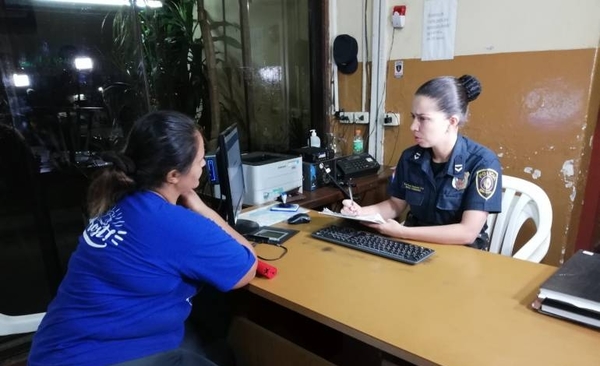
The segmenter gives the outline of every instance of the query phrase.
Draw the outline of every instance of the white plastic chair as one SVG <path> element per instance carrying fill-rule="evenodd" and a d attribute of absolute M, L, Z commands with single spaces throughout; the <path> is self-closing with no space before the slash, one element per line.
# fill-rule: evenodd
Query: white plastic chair
<path fill-rule="evenodd" d="M 498 214 L 490 214 L 487 221 L 488 227 L 487 231 L 491 238 L 489 251 L 495 253 L 538 263 L 542 260 L 548 251 L 550 243 L 552 220 L 552 206 L 546 193 L 536 184 L 520 178 L 503 175 L 502 180 L 503 191 L 502 204 L 502 212 Z M 537 229 L 535 234 L 513 255 L 513 248 L 520 229 L 526 221 L 531 218 Z"/>
<path fill-rule="evenodd" d="M 3 336 L 16 334 L 29 333 L 37 331 L 41 321 L 45 314 L 45 312 L 39 313 L 24 315 L 14 316 L 10 316 L 0 313 L 0 336 Z"/>

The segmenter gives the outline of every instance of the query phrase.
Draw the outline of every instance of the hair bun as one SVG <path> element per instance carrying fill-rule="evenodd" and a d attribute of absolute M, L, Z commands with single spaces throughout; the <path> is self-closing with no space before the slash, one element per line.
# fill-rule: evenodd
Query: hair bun
<path fill-rule="evenodd" d="M 115 168 L 122 171 L 127 175 L 131 175 L 135 173 L 136 169 L 134 162 L 127 156 L 121 153 L 119 153 L 112 151 L 107 152 L 103 152 L 101 156 L 104 161 L 112 163 Z"/>
<path fill-rule="evenodd" d="M 481 85 L 479 81 L 476 77 L 469 75 L 462 75 L 458 80 L 460 84 L 464 87 L 466 93 L 467 101 L 470 102 L 476 99 L 480 95 L 481 91 Z"/>

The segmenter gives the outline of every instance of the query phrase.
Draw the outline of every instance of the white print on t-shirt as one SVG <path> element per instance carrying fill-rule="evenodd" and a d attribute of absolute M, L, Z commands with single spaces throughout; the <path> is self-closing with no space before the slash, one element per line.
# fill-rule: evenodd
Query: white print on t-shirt
<path fill-rule="evenodd" d="M 117 246 L 122 242 L 127 234 L 127 232 L 118 229 L 124 225 L 124 222 L 119 208 L 113 208 L 103 215 L 99 217 L 92 219 L 83 233 L 83 237 L 86 243 L 91 246 L 97 248 L 103 248 L 107 246 L 107 241 Z"/>

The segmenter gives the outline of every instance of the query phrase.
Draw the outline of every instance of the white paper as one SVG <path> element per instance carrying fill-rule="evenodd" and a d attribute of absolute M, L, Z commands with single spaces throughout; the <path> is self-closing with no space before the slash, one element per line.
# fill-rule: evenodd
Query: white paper
<path fill-rule="evenodd" d="M 457 0 L 426 0 L 424 4 L 423 24 L 422 35 L 422 61 L 454 59 L 454 51 L 456 27 L 457 9 Z"/>
<path fill-rule="evenodd" d="M 270 208 L 275 205 L 268 205 L 270 206 L 260 207 L 250 211 L 246 211 L 240 214 L 238 218 L 243 219 L 251 220 L 259 224 L 259 226 L 270 226 L 280 222 L 282 222 L 299 213 L 305 213 L 310 211 L 301 207 L 296 211 L 292 212 L 286 211 L 271 211 Z"/>
<path fill-rule="evenodd" d="M 331 216 L 347 219 L 375 223 L 382 224 L 386 222 L 383 218 L 379 213 L 371 215 L 358 215 L 360 216 L 345 215 L 341 213 L 337 213 L 330 210 L 325 207 L 320 213 Z"/>

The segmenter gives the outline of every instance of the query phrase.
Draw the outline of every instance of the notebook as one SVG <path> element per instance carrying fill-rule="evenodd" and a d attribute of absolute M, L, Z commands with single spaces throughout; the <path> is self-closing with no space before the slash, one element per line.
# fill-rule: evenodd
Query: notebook
<path fill-rule="evenodd" d="M 542 313 L 558 317 L 589 325 L 600 329 L 600 313 L 593 311 L 576 307 L 572 305 L 563 303 L 549 298 L 535 300 L 532 306 L 541 313 Z"/>
<path fill-rule="evenodd" d="M 538 297 L 543 300 L 547 298 L 561 303 L 575 306 L 579 308 L 586 309 L 600 313 L 600 254 L 582 250 L 579 250 L 570 258 L 548 279 L 541 286 Z"/>

